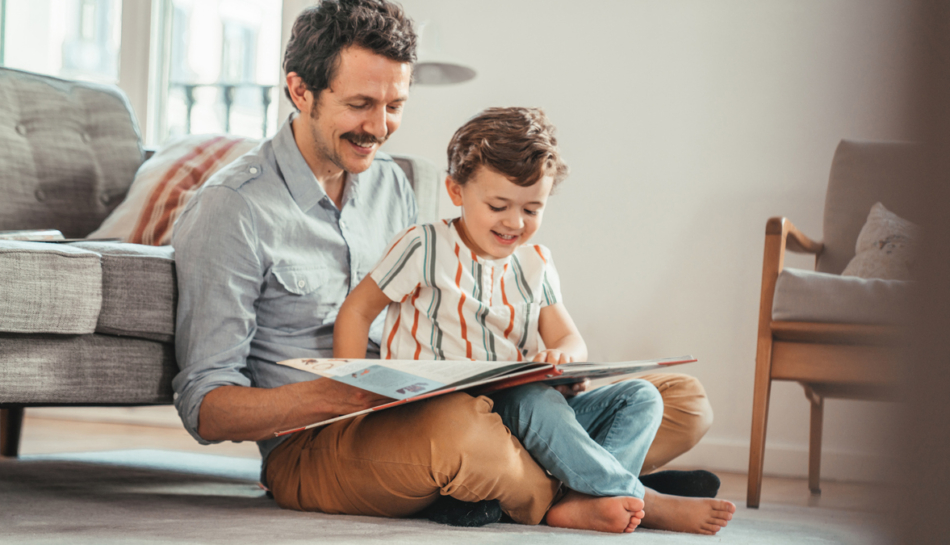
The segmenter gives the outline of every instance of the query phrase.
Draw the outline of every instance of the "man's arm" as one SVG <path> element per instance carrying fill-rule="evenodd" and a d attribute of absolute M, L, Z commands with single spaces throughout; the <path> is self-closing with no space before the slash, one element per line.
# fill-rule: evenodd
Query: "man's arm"
<path fill-rule="evenodd" d="M 324 378 L 269 389 L 238 386 L 221 386 L 206 394 L 200 408 L 198 434 L 207 441 L 224 441 L 262 440 L 272 438 L 275 432 L 297 428 L 345 414 L 359 411 L 390 401 L 388 398 L 329 379 Z"/>
<path fill-rule="evenodd" d="M 251 340 L 257 331 L 255 306 L 260 294 L 265 268 L 259 253 L 253 212 L 238 193 L 228 187 L 208 187 L 181 216 L 173 235 L 179 291 L 176 349 L 181 371 L 174 381 L 176 403 L 186 429 L 200 442 L 272 439 L 275 432 L 294 428 L 377 405 L 386 399 L 324 378 L 270 389 L 252 387 L 246 365 Z"/>
<path fill-rule="evenodd" d="M 365 358 L 370 325 L 373 321 L 392 301 L 385 295 L 371 275 L 367 275 L 347 297 L 342 305 L 335 322 L 333 341 L 333 353 L 335 358 L 353 358 L 358 359 Z"/>

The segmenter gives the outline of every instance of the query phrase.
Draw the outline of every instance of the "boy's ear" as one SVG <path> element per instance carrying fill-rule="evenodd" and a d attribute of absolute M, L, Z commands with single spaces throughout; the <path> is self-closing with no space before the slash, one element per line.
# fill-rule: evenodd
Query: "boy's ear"
<path fill-rule="evenodd" d="M 445 182 L 447 191 L 450 198 L 455 206 L 462 206 L 462 200 L 461 196 L 462 186 L 455 181 L 451 176 L 447 176 Z"/>

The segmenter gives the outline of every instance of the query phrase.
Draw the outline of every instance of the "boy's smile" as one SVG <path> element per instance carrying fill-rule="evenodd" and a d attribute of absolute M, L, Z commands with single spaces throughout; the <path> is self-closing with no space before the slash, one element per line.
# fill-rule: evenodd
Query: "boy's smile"
<path fill-rule="evenodd" d="M 528 241 L 541 225 L 544 207 L 553 185 L 553 176 L 546 175 L 533 185 L 524 187 L 515 184 L 505 176 L 483 165 L 471 177 L 465 185 L 459 185 L 450 177 L 446 179 L 446 186 L 453 203 L 461 208 L 461 218 L 457 226 L 460 236 L 465 244 L 480 257 L 490 259 L 500 259 L 510 256 L 516 248 Z"/>

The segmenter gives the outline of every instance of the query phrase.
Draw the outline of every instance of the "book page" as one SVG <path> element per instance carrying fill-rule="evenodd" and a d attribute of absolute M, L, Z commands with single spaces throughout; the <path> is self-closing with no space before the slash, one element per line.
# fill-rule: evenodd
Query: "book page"
<path fill-rule="evenodd" d="M 448 387 L 509 372 L 516 369 L 530 367 L 538 364 L 505 362 L 467 361 L 333 359 L 331 359 L 298 359 L 281 361 L 277 363 L 306 371 L 397 400 L 410 398 Z"/>

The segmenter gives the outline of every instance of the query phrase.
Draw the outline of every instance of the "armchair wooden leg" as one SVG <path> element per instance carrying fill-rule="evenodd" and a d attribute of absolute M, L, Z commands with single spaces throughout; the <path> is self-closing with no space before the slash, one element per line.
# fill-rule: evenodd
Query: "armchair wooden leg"
<path fill-rule="evenodd" d="M 23 407 L 14 407 L 6 409 L 0 409 L 0 456 L 7 457 L 17 457 L 19 448 L 24 411 Z"/>
<path fill-rule="evenodd" d="M 804 385 L 806 394 L 811 404 L 810 417 L 809 467 L 808 474 L 808 484 L 810 491 L 814 494 L 820 494 L 820 474 L 821 452 L 823 417 L 823 404 L 824 398 L 814 392 L 808 385 Z"/>
<path fill-rule="evenodd" d="M 770 374 L 771 366 L 771 341 L 764 351 L 761 346 L 757 358 L 754 392 L 748 478 L 747 507 L 752 508 L 759 507 L 761 493 L 768 414 L 770 396 L 771 378 Z"/>

